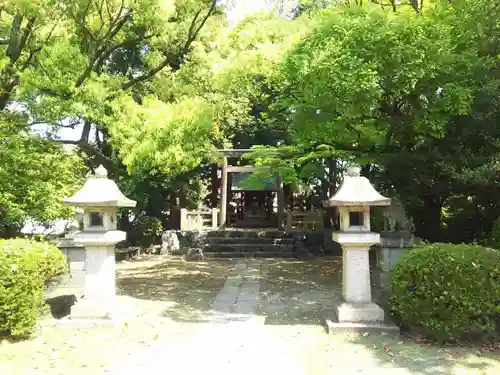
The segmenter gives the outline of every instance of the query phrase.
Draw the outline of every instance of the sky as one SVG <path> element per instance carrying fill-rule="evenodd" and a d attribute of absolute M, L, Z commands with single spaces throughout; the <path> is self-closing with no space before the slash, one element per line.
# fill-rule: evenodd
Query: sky
<path fill-rule="evenodd" d="M 268 0 L 232 0 L 233 5 L 228 8 L 227 18 L 231 23 L 240 21 L 249 14 L 260 11 L 268 7 L 268 4 L 271 2 Z"/>

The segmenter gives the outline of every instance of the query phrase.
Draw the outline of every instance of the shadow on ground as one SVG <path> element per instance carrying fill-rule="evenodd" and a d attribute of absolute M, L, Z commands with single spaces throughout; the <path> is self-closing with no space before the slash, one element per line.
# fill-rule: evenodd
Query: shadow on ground
<path fill-rule="evenodd" d="M 151 267 L 124 269 L 118 271 L 117 284 L 119 294 L 145 300 L 165 302 L 163 309 L 159 314 L 177 321 L 186 322 L 198 322 L 203 321 L 203 317 L 210 310 L 212 301 L 223 286 L 226 279 L 234 266 L 232 262 L 227 260 L 211 260 L 199 262 L 186 262 L 180 258 L 169 258 L 165 262 Z"/>
<path fill-rule="evenodd" d="M 265 325 L 315 325 L 320 324 L 326 311 L 331 311 L 336 301 L 341 299 L 341 257 L 323 257 L 310 260 L 283 259 L 269 260 L 264 260 L 267 271 L 265 281 L 261 287 L 260 299 L 258 308 L 260 315 L 266 316 Z"/>
<path fill-rule="evenodd" d="M 261 259 L 261 287 L 256 314 L 266 317 L 265 324 L 270 325 L 320 325 L 325 310 L 331 310 L 341 296 L 341 286 L 340 282 L 341 260 L 337 257 L 324 257 L 311 260 L 281 259 Z M 186 262 L 180 258 L 168 258 L 164 263 L 147 267 L 139 267 L 119 270 L 117 281 L 119 294 L 139 299 L 164 302 L 163 309 L 159 314 L 180 322 L 204 322 L 209 311 L 214 313 L 212 303 L 228 277 L 235 268 L 235 261 L 230 259 L 211 259 L 200 262 Z"/>
<path fill-rule="evenodd" d="M 361 335 L 351 336 L 350 342 L 369 350 L 373 355 L 381 368 L 385 367 L 389 369 L 398 368 L 404 369 L 413 375 L 454 375 L 458 374 L 469 375 L 489 375 L 500 374 L 500 351 L 494 352 L 475 348 L 457 347 L 441 347 L 425 343 L 420 343 L 409 337 L 373 334 L 365 336 Z"/>

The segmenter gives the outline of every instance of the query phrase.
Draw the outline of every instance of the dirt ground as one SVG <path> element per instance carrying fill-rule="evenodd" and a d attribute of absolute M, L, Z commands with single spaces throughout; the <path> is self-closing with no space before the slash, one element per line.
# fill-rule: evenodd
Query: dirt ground
<path fill-rule="evenodd" d="M 119 296 L 117 302 L 120 309 L 129 313 L 129 319 L 117 326 L 92 326 L 78 327 L 55 325 L 49 321 L 41 321 L 39 332 L 33 339 L 17 343 L 0 342 L 0 375 L 49 375 L 66 374 L 87 375 L 116 374 L 110 369 L 118 363 L 146 362 L 145 372 L 151 374 L 173 372 L 179 375 L 186 373 L 186 360 L 198 370 L 210 370 L 210 363 L 223 372 L 224 366 L 232 360 L 233 373 L 280 373 L 314 375 L 338 374 L 451 375 L 500 375 L 500 353 L 482 348 L 441 348 L 404 338 L 385 335 L 327 335 L 321 324 L 322 313 L 332 308 L 334 303 L 340 299 L 340 276 L 341 264 L 337 257 L 303 261 L 291 260 L 262 260 L 260 270 L 260 290 L 255 314 L 264 318 L 249 331 L 236 332 L 231 325 L 221 326 L 200 336 L 200 327 L 211 326 L 201 323 L 228 277 L 234 277 L 236 261 L 230 260 L 212 260 L 196 263 L 187 263 L 179 258 L 144 257 L 137 261 L 119 263 L 117 272 Z M 137 374 L 136 370 L 117 372 L 118 375 Z M 189 351 L 200 350 L 194 362 Z M 175 359 L 185 354 L 187 359 Z"/>
<path fill-rule="evenodd" d="M 262 284 L 258 310 L 259 314 L 266 316 L 266 325 L 291 325 L 295 324 L 322 325 L 322 318 L 326 310 L 333 310 L 335 302 L 341 300 L 341 262 L 339 257 L 326 257 L 321 259 L 305 260 L 283 259 L 263 260 L 266 273 Z"/>

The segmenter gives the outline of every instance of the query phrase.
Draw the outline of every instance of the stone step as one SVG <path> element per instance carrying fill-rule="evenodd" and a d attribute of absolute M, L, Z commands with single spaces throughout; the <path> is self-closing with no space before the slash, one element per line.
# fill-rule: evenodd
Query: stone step
<path fill-rule="evenodd" d="M 288 244 L 293 245 L 294 239 L 289 237 L 285 238 L 258 237 L 208 237 L 207 240 L 209 244 L 238 244 L 261 245 L 286 245 Z"/>
<path fill-rule="evenodd" d="M 291 244 L 281 244 L 275 245 L 271 244 L 233 243 L 228 244 L 209 244 L 204 248 L 204 252 L 210 252 L 214 253 L 225 252 L 239 252 L 244 253 L 251 252 L 258 253 L 256 252 L 269 253 L 279 253 L 288 251 L 290 252 L 294 252 L 294 246 Z"/>
<path fill-rule="evenodd" d="M 214 237 L 219 238 L 234 238 L 232 237 L 241 238 L 293 238 L 297 234 L 293 232 L 274 230 L 251 231 L 237 230 L 217 230 L 213 231 L 207 232 L 207 237 L 210 238 Z"/>
<path fill-rule="evenodd" d="M 248 258 L 297 258 L 295 252 L 291 252 L 286 252 L 207 252 L 204 253 L 205 257 L 210 259 L 223 258 L 243 258 L 241 257 Z"/>

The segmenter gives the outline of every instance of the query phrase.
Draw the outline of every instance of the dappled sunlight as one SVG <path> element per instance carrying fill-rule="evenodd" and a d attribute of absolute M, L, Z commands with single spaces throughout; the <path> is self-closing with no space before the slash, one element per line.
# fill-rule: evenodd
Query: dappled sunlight
<path fill-rule="evenodd" d="M 390 369 L 397 368 L 406 369 L 413 375 L 487 375 L 500 374 L 500 348 L 476 346 L 465 347 L 447 346 L 439 346 L 412 338 L 377 334 L 356 334 L 345 338 L 361 350 L 367 350 L 372 356 L 378 367 Z"/>
<path fill-rule="evenodd" d="M 234 267 L 230 260 L 212 260 L 200 262 L 187 262 L 180 258 L 173 257 L 160 264 L 145 268 L 128 270 L 123 270 L 119 272 L 117 281 L 119 294 L 139 299 L 154 301 L 162 301 L 162 307 L 157 314 L 177 321 L 193 322 L 200 321 L 210 310 L 211 303 L 222 288 L 227 277 Z"/>
<path fill-rule="evenodd" d="M 266 325 L 299 325 L 303 324 L 310 325 L 320 325 L 325 312 L 334 309 L 334 303 L 341 298 L 340 272 L 341 268 L 341 259 L 336 257 L 325 257 L 307 261 L 291 260 L 265 260 L 267 272 L 265 281 L 261 287 L 261 292 L 258 311 L 266 316 Z"/>

